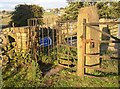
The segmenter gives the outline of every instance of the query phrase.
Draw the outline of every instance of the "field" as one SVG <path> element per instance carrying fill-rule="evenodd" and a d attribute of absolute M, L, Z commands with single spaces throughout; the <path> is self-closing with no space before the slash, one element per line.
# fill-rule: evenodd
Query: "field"
<path fill-rule="evenodd" d="M 10 14 L 6 14 L 8 15 L 4 15 L 2 20 L 2 24 L 5 25 L 6 25 L 10 22 L 11 18 Z"/>
<path fill-rule="evenodd" d="M 53 24 L 56 20 L 58 17 L 58 15 L 53 13 L 54 12 L 45 12 L 43 16 L 43 22 L 50 24 Z"/>
<path fill-rule="evenodd" d="M 44 17 L 54 16 L 56 15 L 52 12 L 45 12 L 43 16 Z"/>
<path fill-rule="evenodd" d="M 49 19 L 49 23 L 52 22 L 54 22 L 52 21 L 58 17 L 58 15 L 53 13 L 54 12 L 45 12 L 43 16 L 43 21 L 46 22 L 47 20 L 48 19 Z M 9 14 L 5 14 L 7 15 L 0 15 L 1 16 L 3 16 L 2 23 L 4 25 L 10 24 L 9 23 L 11 20 L 11 15 Z"/>

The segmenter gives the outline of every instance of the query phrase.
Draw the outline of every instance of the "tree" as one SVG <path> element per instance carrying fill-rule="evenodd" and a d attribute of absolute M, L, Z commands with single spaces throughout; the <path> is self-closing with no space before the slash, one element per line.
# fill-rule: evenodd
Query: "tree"
<path fill-rule="evenodd" d="M 65 21 L 68 20 L 76 20 L 78 15 L 78 11 L 82 6 L 83 8 L 83 2 L 69 2 L 67 7 L 65 9 L 65 14 L 63 14 L 62 18 L 60 19 L 64 21 L 65 19 Z"/>
<path fill-rule="evenodd" d="M 6 10 L 3 10 L 2 13 L 5 14 L 6 12 Z"/>
<path fill-rule="evenodd" d="M 103 0 L 101 0 L 98 2 L 86 2 L 88 1 L 84 2 L 72 2 L 71 0 L 67 0 L 68 4 L 68 6 L 64 9 L 65 13 L 61 16 L 61 20 L 65 21 L 68 20 L 77 20 L 78 12 L 78 11 L 81 7 L 92 6 L 93 5 L 97 7 L 98 9 L 98 13 L 100 18 L 120 18 L 120 1 L 118 2 L 103 2 Z"/>
<path fill-rule="evenodd" d="M 55 8 L 54 13 L 57 14 L 59 13 L 59 9 L 57 8 Z"/>
<path fill-rule="evenodd" d="M 101 18 L 119 18 L 120 16 L 120 1 L 118 2 L 101 2 L 97 3 L 97 6 L 100 19 Z"/>
<path fill-rule="evenodd" d="M 10 26 L 14 21 L 15 26 L 26 26 L 27 24 L 27 19 L 34 18 L 42 18 L 43 12 L 43 8 L 39 6 L 35 5 L 30 5 L 22 4 L 24 5 L 20 4 L 22 5 L 17 5 L 15 8 L 15 10 L 12 14 L 11 20 L 12 19 L 10 23 Z"/>

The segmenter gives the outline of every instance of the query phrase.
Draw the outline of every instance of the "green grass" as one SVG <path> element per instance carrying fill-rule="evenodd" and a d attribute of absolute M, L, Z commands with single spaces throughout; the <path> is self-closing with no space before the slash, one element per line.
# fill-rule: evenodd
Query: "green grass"
<path fill-rule="evenodd" d="M 43 16 L 56 15 L 52 12 L 45 12 Z"/>
<path fill-rule="evenodd" d="M 52 24 L 58 19 L 58 15 L 53 13 L 54 12 L 45 12 L 43 16 L 43 22 L 45 23 Z"/>
<path fill-rule="evenodd" d="M 93 78 L 87 77 L 79 77 L 74 74 L 76 73 L 72 73 L 67 69 L 63 69 L 65 70 L 59 71 L 61 72 L 57 74 L 49 77 L 46 77 L 44 80 L 44 84 L 45 82 L 46 86 L 61 87 L 118 87 L 118 76 L 117 74 L 115 75 L 111 73 L 111 74 L 108 73 L 104 74 L 104 77 L 97 77 Z"/>
<path fill-rule="evenodd" d="M 118 60 L 115 60 L 112 59 L 108 60 L 103 60 L 102 63 L 101 67 L 105 70 L 100 71 L 96 71 L 90 74 L 97 75 L 93 77 L 80 77 L 76 76 L 76 73 L 71 71 L 70 69 L 65 69 L 54 75 L 48 77 L 44 77 L 42 83 L 43 81 L 44 85 L 48 87 L 48 86 L 52 87 L 50 86 L 55 87 L 107 87 L 111 88 L 109 87 L 114 87 L 118 88 L 119 87 L 118 78 L 119 78 L 118 73 Z"/>
<path fill-rule="evenodd" d="M 43 18 L 55 17 L 59 16 L 58 15 L 52 12 L 46 12 L 43 14 Z"/>
<path fill-rule="evenodd" d="M 1 89 L 3 83 L 2 80 L 2 70 L 0 68 L 0 89 Z"/>

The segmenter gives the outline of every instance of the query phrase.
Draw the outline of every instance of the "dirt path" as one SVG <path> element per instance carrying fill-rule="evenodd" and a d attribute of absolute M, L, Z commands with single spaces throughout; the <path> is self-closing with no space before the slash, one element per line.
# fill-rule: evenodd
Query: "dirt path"
<path fill-rule="evenodd" d="M 61 66 L 55 66 L 57 67 L 53 68 L 47 72 L 46 71 L 45 76 L 48 76 L 53 75 L 62 70 L 63 69 L 65 68 Z"/>

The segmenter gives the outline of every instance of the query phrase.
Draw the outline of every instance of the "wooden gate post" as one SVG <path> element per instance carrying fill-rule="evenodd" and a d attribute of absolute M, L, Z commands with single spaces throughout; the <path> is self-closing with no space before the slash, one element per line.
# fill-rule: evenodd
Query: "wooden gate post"
<path fill-rule="evenodd" d="M 120 47 L 120 43 L 118 43 L 118 58 L 120 58 Z M 118 61 L 118 75 L 120 75 L 120 59 Z M 118 24 L 118 37 L 120 40 L 120 24 Z M 120 83 L 120 82 L 120 76 L 118 80 L 119 80 L 118 82 Z M 120 22 L 120 18 L 119 17 L 118 22 Z"/>
<path fill-rule="evenodd" d="M 79 12 L 77 26 L 77 53 L 78 57 L 77 68 L 77 75 L 80 76 L 84 76 L 84 73 L 90 71 L 94 72 L 92 71 L 94 70 L 86 69 L 85 68 L 86 65 L 90 66 L 88 65 L 92 66 L 91 65 L 99 64 L 99 58 L 89 57 L 86 56 L 85 58 L 85 54 L 87 53 L 99 53 L 99 44 L 95 44 L 93 48 L 89 47 L 92 45 L 89 43 L 86 44 L 85 40 L 89 39 L 94 40 L 99 40 L 99 33 L 97 31 L 93 30 L 90 28 L 86 27 L 83 23 L 85 23 L 85 19 L 86 19 L 86 23 L 97 22 L 99 21 L 99 16 L 98 16 L 96 7 L 92 6 L 89 7 L 81 8 Z"/>
<path fill-rule="evenodd" d="M 83 34 L 80 33 L 80 31 L 77 31 L 77 50 L 78 58 L 77 71 L 77 75 L 80 76 L 84 76 L 84 63 L 85 59 L 84 55 L 86 50 L 86 47 L 84 46 L 86 46 L 84 41 L 86 38 L 86 26 L 84 25 L 82 30 Z M 83 23 L 87 22 L 86 21 L 86 19 L 83 19 Z M 80 26 L 79 22 L 78 25 L 79 26 Z M 81 44 L 80 45 L 80 43 L 81 43 Z"/>

